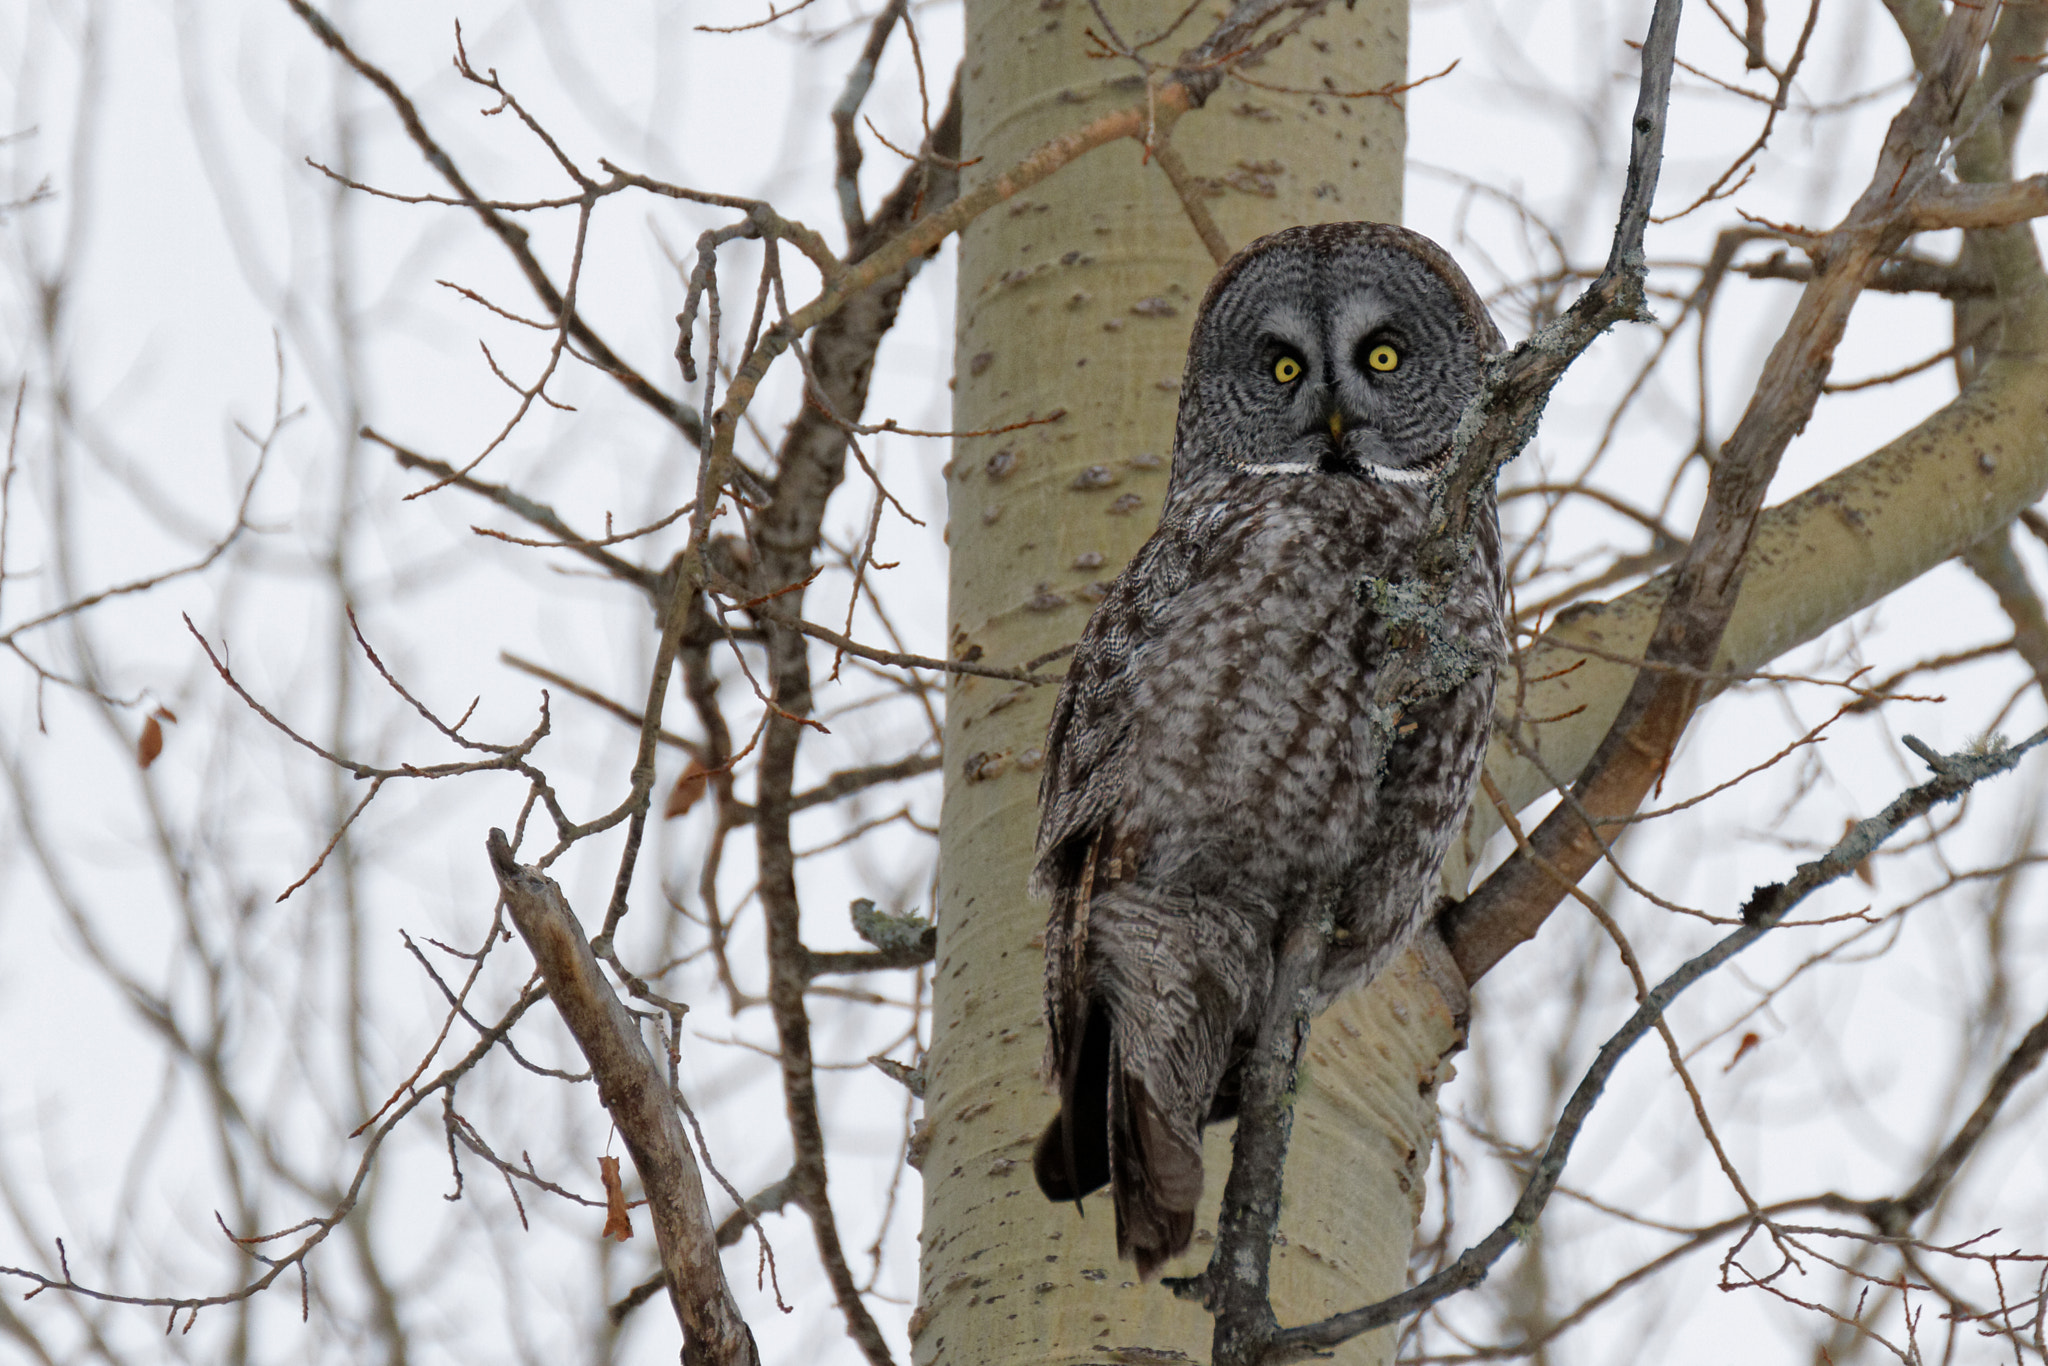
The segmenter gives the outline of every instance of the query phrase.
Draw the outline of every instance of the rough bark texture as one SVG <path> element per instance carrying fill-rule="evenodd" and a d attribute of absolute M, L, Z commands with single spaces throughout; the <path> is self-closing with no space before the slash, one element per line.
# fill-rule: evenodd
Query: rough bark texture
<path fill-rule="evenodd" d="M 1100 149 L 980 219 L 961 241 L 955 427 L 975 431 L 1065 409 L 1057 423 L 957 441 L 950 476 L 951 656 L 1013 665 L 1072 642 L 1093 606 L 1092 585 L 1109 580 L 1157 522 L 1188 326 L 1215 262 L 1163 171 L 1127 141 Z M 1026 897 L 1040 754 L 1052 690 L 957 676 L 949 693 L 938 955 L 928 1076 L 923 1267 L 912 1340 L 918 1362 L 1084 1362 L 1145 1359 L 1117 1348 L 1209 1356 L 1211 1317 L 1117 1262 L 1108 1204 L 1050 1205 L 1031 1183 L 1030 1147 L 1055 1105 L 1040 1080 L 1043 906 Z M 1409 959 L 1317 1021 L 1306 1052 L 1272 1284 L 1281 1322 L 1302 1322 L 1400 1289 L 1456 1024 L 1435 980 Z M 1402 114 L 1386 101 L 1287 96 L 1228 83 L 1173 129 L 1180 165 L 1231 248 L 1290 222 L 1399 218 Z M 963 156 L 987 159 L 965 172 L 963 192 L 1050 138 L 1144 94 L 1127 66 L 1088 59 L 1084 12 L 986 0 L 969 4 Z M 1273 85 L 1361 90 L 1400 80 L 1406 52 L 1405 6 L 1364 0 L 1316 19 L 1256 73 Z M 1165 1272 L 1197 1273 L 1210 1252 L 1217 1197 L 1230 1160 L 1228 1125 L 1211 1129 L 1203 1158 L 1211 1179 L 1191 1254 Z M 1168 0 L 1116 10 L 1123 38 L 1136 42 L 1171 23 L 1184 5 Z M 1383 1361 L 1392 1339 L 1383 1333 L 1340 1348 L 1342 1362 Z M 1201 37 L 1203 16 L 1147 53 L 1165 61 Z"/>

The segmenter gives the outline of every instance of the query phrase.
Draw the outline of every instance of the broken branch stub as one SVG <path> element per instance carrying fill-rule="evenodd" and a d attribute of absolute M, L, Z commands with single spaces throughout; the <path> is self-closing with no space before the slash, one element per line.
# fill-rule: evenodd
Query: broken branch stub
<path fill-rule="evenodd" d="M 537 869 L 517 863 L 504 833 L 493 827 L 486 842 L 492 868 L 514 926 L 532 952 L 554 1006 L 589 1063 L 600 1097 L 641 1178 L 673 1306 L 685 1333 L 684 1361 L 692 1366 L 760 1366 L 757 1347 L 726 1282 L 719 1259 L 716 1224 L 711 1219 L 698 1167 L 664 1074 L 643 1043 L 635 1019 L 605 979 L 581 927 L 556 883 Z"/>

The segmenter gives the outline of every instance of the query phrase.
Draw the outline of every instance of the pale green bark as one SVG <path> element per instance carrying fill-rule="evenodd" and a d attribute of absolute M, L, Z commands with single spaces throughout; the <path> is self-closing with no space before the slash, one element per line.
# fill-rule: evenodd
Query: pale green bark
<path fill-rule="evenodd" d="M 957 442 L 951 473 L 949 653 L 1012 665 L 1074 640 L 1092 605 L 1088 586 L 1109 580 L 1157 522 L 1187 333 L 1213 264 L 1163 174 L 1126 141 L 1095 152 L 981 218 L 961 240 L 955 427 L 974 431 L 1066 409 L 1059 423 Z M 919 1362 L 1104 1362 L 1104 1348 L 1176 1350 L 1206 1361 L 1211 1319 L 1116 1261 L 1109 1203 L 1091 1198 L 1086 1217 L 1043 1200 L 1030 1175 L 1030 1147 L 1055 1106 L 1040 1080 L 1043 905 L 1026 897 L 1040 748 L 1053 690 L 957 677 L 949 694 L 933 1040 L 929 1059 L 921 1296 L 912 1334 Z M 1407 961 L 1378 988 L 1341 1004 L 1317 1024 L 1302 1088 L 1274 1288 L 1282 1322 L 1301 1322 L 1401 1288 L 1454 1030 L 1449 1006 Z M 1180 122 L 1173 138 L 1191 173 L 1224 186 L 1206 202 L 1232 247 L 1291 222 L 1399 217 L 1403 116 L 1388 100 L 1285 96 L 1230 83 Z M 1143 95 L 1127 64 L 1089 60 L 1085 9 L 983 0 L 968 5 L 965 150 L 970 188 L 1051 138 Z M 1405 7 L 1397 0 L 1367 0 L 1321 17 L 1255 74 L 1267 84 L 1359 90 L 1399 82 L 1406 56 Z M 1115 7 L 1126 40 L 1155 31 L 1182 9 L 1181 0 Z M 1227 1126 L 1210 1134 L 1208 1229 L 1229 1156 Z M 1339 1352 L 1346 1363 L 1384 1360 L 1391 1338 L 1383 1333 Z M 1155 50 L 1164 60 L 1199 38 L 1202 17 Z M 1197 1271 L 1209 1245 L 1202 1231 L 1190 1257 L 1167 1274 Z"/>

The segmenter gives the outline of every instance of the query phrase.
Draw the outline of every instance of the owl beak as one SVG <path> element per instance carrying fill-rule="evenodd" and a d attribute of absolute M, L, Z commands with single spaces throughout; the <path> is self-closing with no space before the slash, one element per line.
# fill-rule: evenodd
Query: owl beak
<path fill-rule="evenodd" d="M 1331 435 L 1334 440 L 1341 441 L 1343 434 L 1343 423 L 1341 413 L 1333 409 L 1329 415 L 1328 424 Z"/>

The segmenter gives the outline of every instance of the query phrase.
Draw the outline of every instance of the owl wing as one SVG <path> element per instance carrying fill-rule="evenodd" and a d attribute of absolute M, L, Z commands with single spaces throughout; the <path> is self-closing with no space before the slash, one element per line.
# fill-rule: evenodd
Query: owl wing
<path fill-rule="evenodd" d="M 1137 681 L 1132 665 L 1143 647 L 1160 636 L 1176 599 L 1196 574 L 1198 540 L 1186 526 L 1161 526 L 1117 576 L 1075 647 L 1044 744 L 1044 776 L 1038 785 L 1038 859 L 1032 871 L 1032 891 L 1054 901 L 1047 927 L 1047 1019 L 1053 1031 L 1049 1059 L 1055 1063 L 1076 1044 L 1081 1004 L 1081 955 L 1087 943 L 1087 905 L 1095 890 L 1107 888 L 1138 855 L 1115 817 L 1124 803 L 1124 778 L 1135 721 Z"/>
<path fill-rule="evenodd" d="M 1048 730 L 1032 891 L 1051 900 L 1046 933 L 1047 1070 L 1059 1084 L 1064 1110 L 1072 1105 L 1088 1019 L 1084 971 L 1090 902 L 1137 862 L 1133 833 L 1118 827 L 1135 718 L 1136 677 L 1133 666 L 1144 646 L 1160 637 L 1178 596 L 1196 574 L 1199 541 L 1190 528 L 1162 528 L 1138 551 L 1093 614 L 1073 654 Z M 1107 1172 L 1077 1171 L 1071 1127 L 1062 1135 L 1063 1163 L 1076 1196 L 1107 1179 Z"/>

